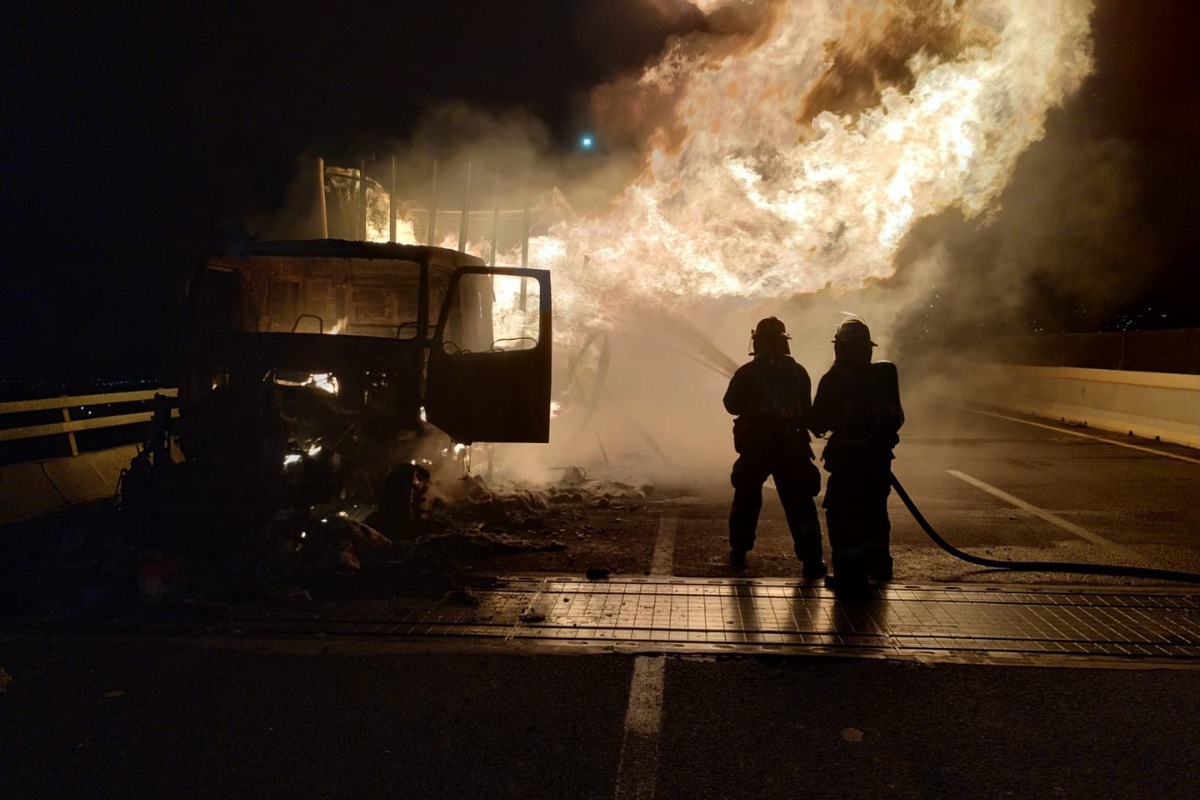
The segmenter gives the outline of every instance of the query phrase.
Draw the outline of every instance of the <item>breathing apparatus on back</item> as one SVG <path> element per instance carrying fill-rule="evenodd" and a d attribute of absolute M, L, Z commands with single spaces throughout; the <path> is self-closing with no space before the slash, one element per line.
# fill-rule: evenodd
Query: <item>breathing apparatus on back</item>
<path fill-rule="evenodd" d="M 899 399 L 898 378 L 895 365 L 887 361 L 871 362 L 872 350 L 876 345 L 865 322 L 855 315 L 847 315 L 838 326 L 833 339 L 836 361 L 848 365 L 866 365 L 870 367 L 872 408 L 876 434 L 897 431 L 905 420 Z M 943 550 L 964 561 L 989 568 L 1016 571 L 1037 571 L 1132 577 L 1200 584 L 1200 574 L 1187 572 L 1121 565 L 1063 562 L 1013 561 L 981 557 L 958 549 L 945 540 L 924 517 L 893 472 L 889 475 L 891 485 L 923 531 Z"/>
<path fill-rule="evenodd" d="M 872 353 L 877 344 L 872 340 L 869 327 L 861 317 L 847 313 L 836 329 L 833 339 L 836 364 L 852 368 L 865 367 L 869 380 L 869 402 L 872 410 L 873 436 L 888 447 L 894 447 L 899 438 L 896 433 L 905 421 L 900 401 L 897 370 L 893 363 L 886 361 L 872 362 Z"/>

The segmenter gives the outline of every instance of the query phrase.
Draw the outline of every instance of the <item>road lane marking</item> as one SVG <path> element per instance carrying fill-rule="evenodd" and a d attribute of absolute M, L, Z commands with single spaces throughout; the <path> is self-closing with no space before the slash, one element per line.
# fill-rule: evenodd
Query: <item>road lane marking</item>
<path fill-rule="evenodd" d="M 1152 448 L 1131 444 L 1093 435 L 1036 422 L 1020 418 L 973 408 L 966 406 L 955 406 L 958 408 L 980 414 L 1057 432 L 1097 441 L 1191 463 L 1200 464 L 1200 459 L 1175 454 Z"/>
<path fill-rule="evenodd" d="M 1050 512 L 1035 506 L 967 474 L 957 470 L 946 470 L 947 473 L 1006 502 L 1030 513 L 1054 525 L 1136 564 L 1142 565 L 1146 563 L 1142 556 L 1132 550 L 1060 517 Z"/>
<path fill-rule="evenodd" d="M 618 800 L 651 800 L 656 793 L 665 665 L 665 656 L 640 656 L 635 659 L 614 796 Z"/>
<path fill-rule="evenodd" d="M 673 560 L 675 541 L 675 535 L 678 521 L 677 517 L 663 517 L 660 521 L 654 550 L 651 558 L 650 575 L 662 577 L 671 575 L 673 568 Z"/>

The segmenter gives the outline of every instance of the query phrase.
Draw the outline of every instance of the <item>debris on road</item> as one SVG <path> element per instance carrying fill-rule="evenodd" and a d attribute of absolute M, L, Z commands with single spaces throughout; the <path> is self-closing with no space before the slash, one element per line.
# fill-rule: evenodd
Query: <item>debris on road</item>
<path fill-rule="evenodd" d="M 137 584 L 140 594 L 149 602 L 153 603 L 169 593 L 178 593 L 185 584 L 185 568 L 182 559 L 175 557 L 164 557 L 160 554 L 148 556 L 137 568 Z"/>
<path fill-rule="evenodd" d="M 556 541 L 539 543 L 505 533 L 496 533 L 479 529 L 475 530 L 460 530 L 428 535 L 417 540 L 415 547 L 416 552 L 433 554 L 452 559 L 469 559 L 506 553 L 565 550 L 566 546 Z"/>
<path fill-rule="evenodd" d="M 329 505 L 285 507 L 256 527 L 227 508 L 223 515 L 210 506 L 119 512 L 109 503 L 97 503 L 2 529 L 4 559 L 0 559 L 0 604 L 30 623 L 135 607 L 142 613 L 225 616 L 234 605 L 261 603 L 300 607 L 353 598 L 411 596 L 454 590 L 487 574 L 526 571 L 586 572 L 590 580 L 604 580 L 613 572 L 635 570 L 640 553 L 628 536 L 639 530 L 626 518 L 643 507 L 654 488 L 604 479 L 577 468 L 566 481 L 536 487 L 469 474 L 431 488 L 417 535 L 389 537 L 371 524 L 369 505 L 340 511 Z"/>
<path fill-rule="evenodd" d="M 261 557 L 261 566 L 287 575 L 303 569 L 332 570 L 359 570 L 363 564 L 390 558 L 396 550 L 396 544 L 368 525 L 338 514 L 317 515 L 310 509 L 289 509 L 277 513 L 255 539 L 252 550 Z"/>

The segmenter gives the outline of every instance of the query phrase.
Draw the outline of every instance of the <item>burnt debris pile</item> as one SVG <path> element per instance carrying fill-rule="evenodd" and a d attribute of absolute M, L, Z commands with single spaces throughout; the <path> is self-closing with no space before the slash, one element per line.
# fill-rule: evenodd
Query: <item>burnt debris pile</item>
<path fill-rule="evenodd" d="M 464 589 L 491 575 L 522 572 L 607 574 L 635 569 L 637 535 L 629 523 L 655 489 L 589 478 L 582 469 L 571 467 L 553 484 L 537 488 L 467 474 L 427 498 L 415 535 L 388 537 L 368 523 L 369 513 L 339 511 L 325 505 L 280 509 L 259 527 L 218 524 L 218 518 L 177 509 L 130 515 L 104 503 L 76 507 L 69 512 L 0 529 L 5 556 L 0 569 L 5 614 L 28 623 L 151 607 L 168 614 L 178 610 L 220 616 L 240 604 L 311 603 L 352 598 L 412 596 Z"/>

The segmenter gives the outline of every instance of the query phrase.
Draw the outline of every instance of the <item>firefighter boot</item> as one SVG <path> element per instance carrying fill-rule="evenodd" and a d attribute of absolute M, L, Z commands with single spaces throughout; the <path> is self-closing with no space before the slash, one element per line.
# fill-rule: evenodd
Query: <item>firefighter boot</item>
<path fill-rule="evenodd" d="M 868 572 L 873 579 L 883 582 L 887 582 L 893 580 L 893 559 L 888 553 L 882 553 L 872 558 Z"/>
<path fill-rule="evenodd" d="M 833 563 L 834 574 L 826 577 L 824 585 L 840 597 L 846 597 L 862 594 L 868 587 L 868 574 L 862 559 L 857 556 L 841 556 L 834 554 Z"/>
<path fill-rule="evenodd" d="M 804 580 L 814 580 L 824 577 L 828 571 L 822 556 L 819 527 L 814 532 L 810 532 L 805 536 L 794 539 L 794 552 L 803 565 L 802 573 Z"/>

